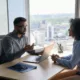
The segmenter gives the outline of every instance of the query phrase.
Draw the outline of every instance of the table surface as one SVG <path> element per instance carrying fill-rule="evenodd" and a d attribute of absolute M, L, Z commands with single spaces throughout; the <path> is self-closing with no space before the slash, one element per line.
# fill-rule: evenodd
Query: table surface
<path fill-rule="evenodd" d="M 29 63 L 23 62 L 27 57 L 28 57 L 30 56 L 26 56 L 15 60 L 11 62 L 10 62 L 0 65 L 0 76 L 9 77 L 14 79 L 23 80 L 47 80 L 51 77 L 59 72 L 64 69 L 64 67 L 57 65 L 53 64 L 53 62 L 50 57 L 47 59 L 38 64 Z M 28 72 L 21 73 L 8 69 L 7 67 L 14 65 L 19 62 L 22 62 L 22 63 L 29 64 L 37 66 L 37 69 L 32 70 Z"/>
<path fill-rule="evenodd" d="M 48 79 L 56 74 L 64 69 L 64 67 L 57 65 L 55 65 L 51 59 L 51 57 L 47 57 L 49 58 L 43 61 L 38 64 L 32 63 L 22 62 L 30 56 L 31 55 L 26 55 L 25 56 L 26 52 L 22 57 L 11 62 L 10 62 L 0 65 L 0 76 L 8 77 L 11 78 L 21 80 L 48 80 Z M 21 73 L 8 69 L 7 67 L 14 65 L 18 63 L 21 62 L 26 64 L 30 64 L 38 67 L 37 68 L 37 69 L 32 70 L 28 72 Z M 44 50 L 50 51 L 49 53 L 52 55 L 53 54 L 58 54 L 61 56 L 66 56 L 72 53 L 70 52 L 72 51 L 64 51 L 64 53 L 61 53 L 59 54 L 57 50 L 56 49 L 52 49 L 52 51 L 51 49 L 53 45 L 48 47 Z"/>

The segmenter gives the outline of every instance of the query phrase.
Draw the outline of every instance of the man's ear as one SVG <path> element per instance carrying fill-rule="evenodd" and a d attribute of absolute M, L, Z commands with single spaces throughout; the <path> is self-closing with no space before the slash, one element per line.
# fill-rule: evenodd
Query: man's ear
<path fill-rule="evenodd" d="M 32 47 L 34 47 L 34 43 L 33 42 Z"/>

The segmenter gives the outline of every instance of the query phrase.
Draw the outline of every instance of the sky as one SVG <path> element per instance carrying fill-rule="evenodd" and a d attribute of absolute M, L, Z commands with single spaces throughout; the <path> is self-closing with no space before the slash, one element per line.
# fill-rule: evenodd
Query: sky
<path fill-rule="evenodd" d="M 30 0 L 30 13 L 31 15 L 42 14 L 56 14 L 59 13 L 57 14 L 64 13 L 74 13 L 75 9 L 75 0 Z"/>

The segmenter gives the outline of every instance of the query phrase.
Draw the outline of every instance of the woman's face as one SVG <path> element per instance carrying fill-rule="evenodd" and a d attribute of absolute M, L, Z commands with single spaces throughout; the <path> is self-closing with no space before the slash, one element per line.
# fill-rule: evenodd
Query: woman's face
<path fill-rule="evenodd" d="M 73 35 L 72 27 L 70 27 L 69 30 L 69 36 L 73 37 L 74 39 L 74 33 Z"/>

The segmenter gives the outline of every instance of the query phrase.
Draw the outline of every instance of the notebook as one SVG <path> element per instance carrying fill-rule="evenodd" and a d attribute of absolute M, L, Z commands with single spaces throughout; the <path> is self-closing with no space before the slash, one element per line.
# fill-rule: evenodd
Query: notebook
<path fill-rule="evenodd" d="M 35 66 L 27 64 L 22 63 L 18 63 L 12 66 L 8 67 L 8 69 L 12 70 L 23 73 L 23 72 L 27 72 L 37 68 L 37 66 Z"/>

